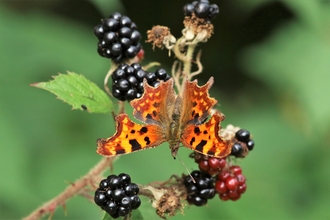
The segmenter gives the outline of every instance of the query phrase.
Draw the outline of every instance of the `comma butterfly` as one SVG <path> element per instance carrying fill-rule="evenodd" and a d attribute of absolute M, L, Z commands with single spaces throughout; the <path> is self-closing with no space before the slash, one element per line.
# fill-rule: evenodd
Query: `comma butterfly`
<path fill-rule="evenodd" d="M 214 113 L 207 122 L 205 122 L 210 114 L 211 108 L 217 103 L 216 99 L 209 97 L 208 91 L 214 82 L 212 76 L 204 86 L 197 86 L 197 80 L 191 82 L 187 80 L 184 84 L 182 95 L 176 94 L 173 88 L 173 79 L 163 82 L 156 88 L 150 86 L 144 81 L 145 92 L 143 96 L 130 102 L 134 110 L 133 113 L 134 117 L 144 123 L 143 125 L 138 124 L 130 120 L 127 114 L 122 113 L 115 118 L 116 122 L 116 132 L 111 138 L 101 138 L 97 140 L 97 153 L 104 156 L 111 156 L 129 153 L 145 149 L 156 147 L 165 141 L 169 143 L 172 155 L 175 158 L 181 142 L 186 147 L 203 154 L 219 158 L 227 156 L 231 151 L 232 143 L 219 135 L 220 128 L 220 122 L 224 120 L 225 116 L 219 112 Z"/>

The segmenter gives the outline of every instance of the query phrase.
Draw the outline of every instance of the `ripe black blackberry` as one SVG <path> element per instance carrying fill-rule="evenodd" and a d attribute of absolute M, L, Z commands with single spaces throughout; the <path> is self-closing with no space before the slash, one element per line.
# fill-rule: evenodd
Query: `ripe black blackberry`
<path fill-rule="evenodd" d="M 166 81 L 171 77 L 167 73 L 165 69 L 162 68 L 158 69 L 154 72 L 147 72 L 141 68 L 140 64 L 134 63 L 130 65 L 126 64 L 120 64 L 117 69 L 113 72 L 112 77 L 112 92 L 113 96 L 119 100 L 123 101 L 128 100 L 128 101 L 132 100 L 136 98 L 140 98 L 144 92 L 143 83 L 144 78 L 146 79 L 148 84 L 154 87 L 158 86 L 161 80 Z"/>
<path fill-rule="evenodd" d="M 243 141 L 243 145 L 245 144 L 248 150 L 249 151 L 253 150 L 255 142 L 254 144 L 254 142 L 251 138 L 250 132 L 244 129 L 239 129 L 235 134 L 235 138 L 236 138 L 238 142 L 235 143 L 232 148 L 231 155 L 235 156 L 236 157 L 241 157 L 241 156 L 244 151 L 242 144 Z"/>
<path fill-rule="evenodd" d="M 137 195 L 139 191 L 138 187 L 135 183 L 131 183 L 131 177 L 127 174 L 122 173 L 117 176 L 115 175 L 111 175 L 101 181 L 98 188 L 95 193 L 94 199 L 95 203 L 99 206 L 105 211 L 113 218 L 117 218 L 120 216 L 125 216 L 129 214 L 133 210 L 138 208 L 141 204 L 141 200 Z"/>
<path fill-rule="evenodd" d="M 109 18 L 102 19 L 102 22 L 96 26 L 95 25 L 94 32 L 95 36 L 99 39 L 97 52 L 103 57 L 112 59 L 116 63 L 121 63 L 126 59 L 130 59 L 135 57 L 141 49 L 141 45 L 139 42 L 141 38 L 141 34 L 137 31 L 137 27 L 135 23 L 131 21 L 129 17 L 121 15 L 121 14 L 117 12 L 109 16 Z"/>
<path fill-rule="evenodd" d="M 195 184 L 192 179 L 189 175 L 184 178 L 184 185 L 186 188 L 188 196 L 187 195 L 187 200 L 189 204 L 193 204 L 197 206 L 202 206 L 206 204 L 208 199 L 212 199 L 215 195 L 214 181 L 213 181 L 212 177 L 208 174 L 195 170 L 191 174 L 195 181 Z"/>
<path fill-rule="evenodd" d="M 210 19 L 208 20 L 215 18 L 216 16 L 219 12 L 219 8 L 216 4 L 212 4 L 210 5 L 208 0 L 200 0 L 198 1 L 194 1 L 191 3 L 186 4 L 183 9 L 184 15 L 187 16 L 192 16 L 192 12 L 193 13 L 199 18 Z"/>

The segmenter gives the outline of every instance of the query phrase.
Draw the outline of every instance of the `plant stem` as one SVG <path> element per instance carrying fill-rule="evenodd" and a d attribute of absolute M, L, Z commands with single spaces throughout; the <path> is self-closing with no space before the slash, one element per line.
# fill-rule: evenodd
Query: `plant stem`
<path fill-rule="evenodd" d="M 85 187 L 90 186 L 94 187 L 93 183 L 95 178 L 96 178 L 102 174 L 106 168 L 111 168 L 114 157 L 103 157 L 88 173 L 70 185 L 61 193 L 57 196 L 47 202 L 35 210 L 22 220 L 34 220 L 39 219 L 45 215 L 49 213 L 52 215 L 58 206 L 65 206 L 66 201 L 74 196 L 79 194 Z"/>

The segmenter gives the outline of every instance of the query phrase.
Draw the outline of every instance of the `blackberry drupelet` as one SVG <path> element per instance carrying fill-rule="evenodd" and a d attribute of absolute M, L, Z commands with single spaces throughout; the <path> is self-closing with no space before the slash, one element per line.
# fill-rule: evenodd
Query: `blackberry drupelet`
<path fill-rule="evenodd" d="M 218 13 L 219 15 L 219 7 L 215 4 L 210 4 L 208 0 L 201 0 L 197 1 L 194 1 L 191 3 L 186 4 L 183 9 L 184 15 L 187 16 L 192 16 L 193 12 L 198 18 L 202 18 L 210 20 L 211 19 L 215 18 Z"/>
<path fill-rule="evenodd" d="M 238 142 L 235 143 L 232 148 L 231 155 L 237 157 L 241 157 L 244 150 L 242 144 L 244 145 L 245 144 L 248 150 L 249 151 L 253 150 L 255 142 L 254 144 L 254 142 L 251 138 L 250 132 L 245 129 L 239 129 L 235 134 L 235 138 L 236 138 Z"/>
<path fill-rule="evenodd" d="M 197 206 L 202 206 L 206 204 L 208 199 L 212 199 L 215 195 L 215 189 L 213 184 L 213 180 L 211 176 L 205 173 L 196 170 L 191 173 L 191 176 L 195 179 L 195 184 L 192 179 L 189 175 L 184 178 L 184 186 L 186 187 L 187 193 L 188 194 L 187 199 L 188 203 L 193 204 Z"/>
<path fill-rule="evenodd" d="M 102 23 L 95 26 L 94 31 L 95 36 L 99 39 L 97 52 L 103 57 L 111 59 L 116 63 L 120 63 L 127 59 L 133 58 L 138 54 L 141 49 L 140 38 L 141 40 L 141 34 L 137 31 L 137 27 L 135 23 L 131 21 L 129 17 L 121 15 L 121 14 L 117 12 L 106 18 L 102 19 Z"/>
<path fill-rule="evenodd" d="M 218 174 L 217 179 L 215 185 L 215 189 L 218 194 L 219 194 L 219 198 L 224 201 L 230 200 L 234 201 L 238 200 L 241 196 L 246 190 L 246 179 L 244 175 L 242 173 L 242 169 L 238 166 L 234 165 L 236 166 L 230 166 L 228 170 L 223 170 Z"/>
<path fill-rule="evenodd" d="M 143 85 L 143 81 L 145 78 L 150 86 L 157 87 L 161 80 L 166 81 L 171 78 L 166 72 L 166 70 L 162 68 L 158 69 L 154 72 L 147 72 L 141 68 L 141 67 L 138 63 L 134 63 L 130 65 L 126 64 L 120 64 L 117 69 L 113 72 L 112 77 L 112 93 L 114 97 L 121 101 L 130 100 L 141 97 L 144 91 Z"/>
<path fill-rule="evenodd" d="M 95 193 L 94 199 L 95 203 L 108 213 L 111 217 L 116 218 L 120 216 L 125 216 L 129 214 L 133 210 L 138 208 L 141 204 L 141 200 L 137 195 L 139 191 L 138 187 L 135 183 L 131 183 L 131 177 L 127 174 L 122 173 L 117 176 L 115 175 L 111 175 L 101 181 L 98 188 Z"/>

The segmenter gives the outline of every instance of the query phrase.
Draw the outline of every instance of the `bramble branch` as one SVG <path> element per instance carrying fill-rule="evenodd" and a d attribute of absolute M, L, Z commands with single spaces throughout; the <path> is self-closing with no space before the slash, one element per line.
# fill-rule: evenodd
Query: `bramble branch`
<path fill-rule="evenodd" d="M 22 220 L 34 220 L 39 219 L 49 213 L 51 216 L 59 206 L 65 206 L 66 201 L 74 196 L 79 194 L 83 191 L 85 187 L 90 186 L 95 188 L 94 181 L 97 178 L 108 168 L 111 168 L 114 158 L 115 157 L 103 157 L 100 162 L 93 167 L 88 173 L 73 183 L 68 186 L 64 191 L 57 196 L 47 202 L 35 210 Z"/>

